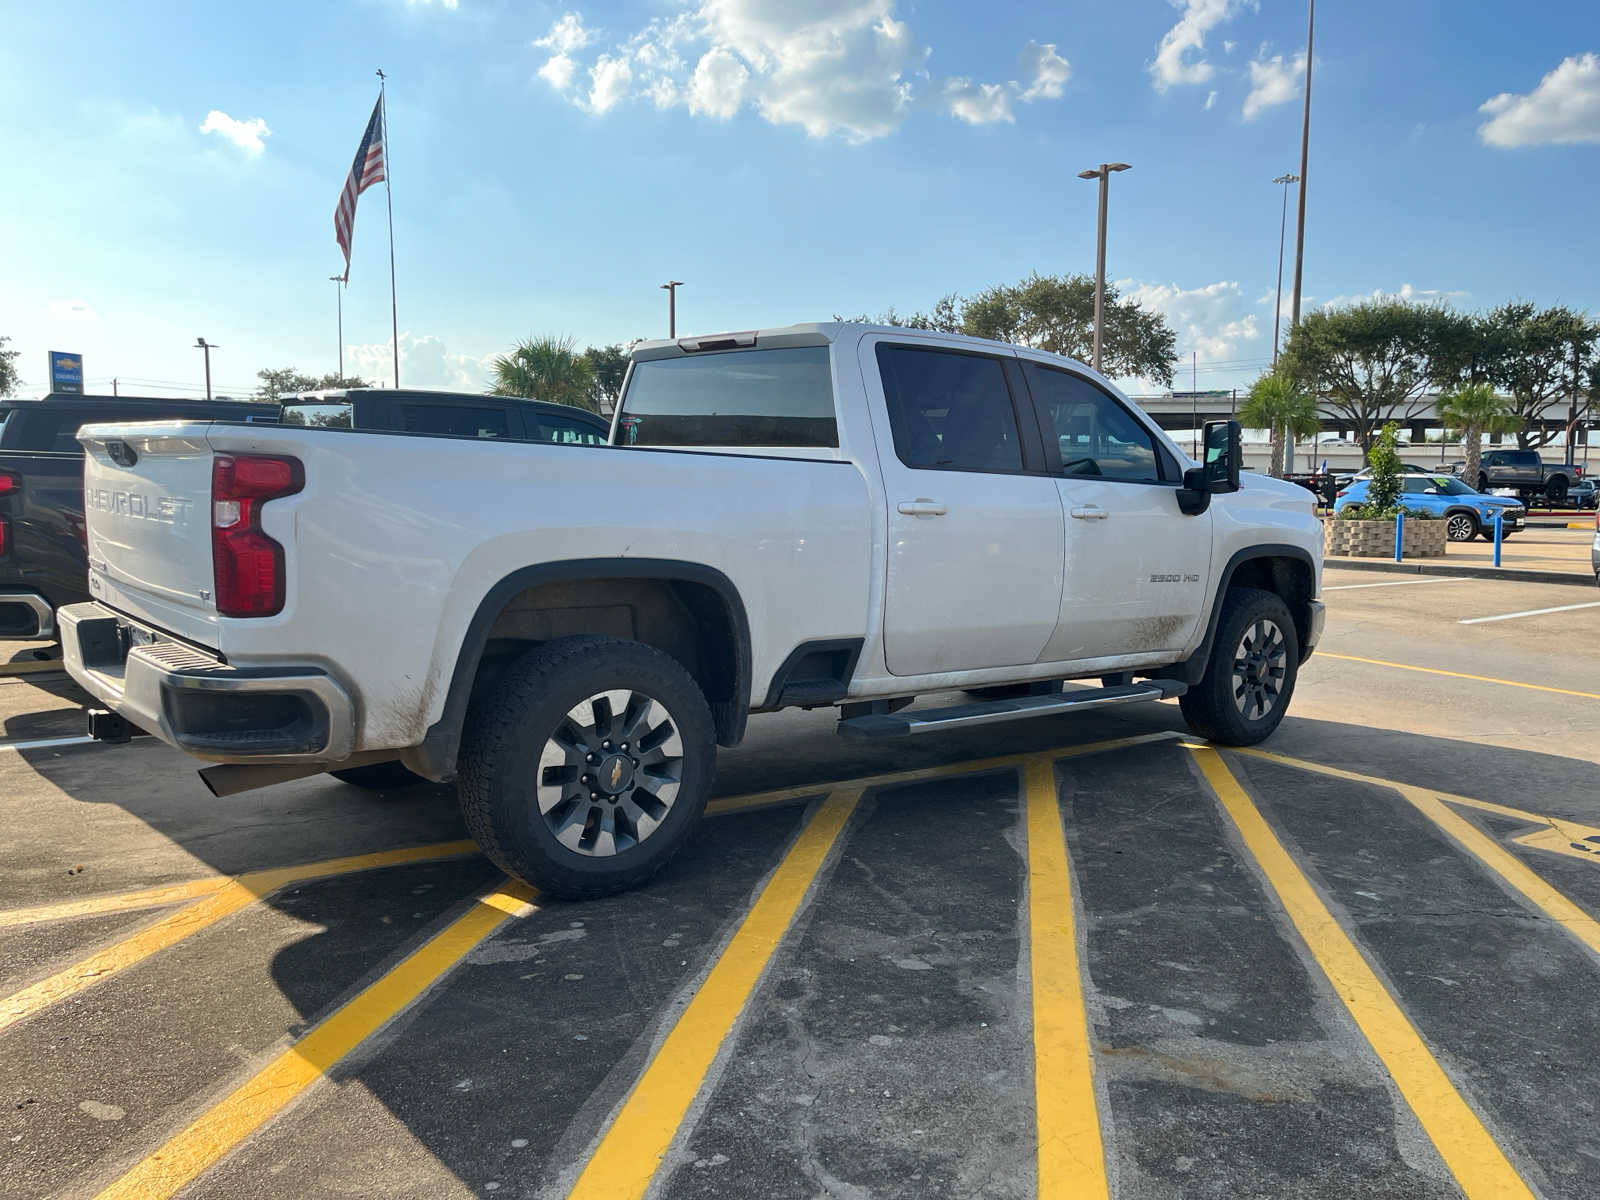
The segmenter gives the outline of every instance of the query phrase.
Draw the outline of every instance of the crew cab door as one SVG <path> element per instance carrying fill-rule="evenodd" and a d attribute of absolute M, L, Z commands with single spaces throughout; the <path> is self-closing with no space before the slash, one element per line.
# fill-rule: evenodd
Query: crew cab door
<path fill-rule="evenodd" d="M 1045 473 L 1040 440 L 1013 355 L 961 351 L 942 343 L 870 335 L 861 343 L 861 365 L 870 400 L 887 512 L 887 570 L 883 631 L 887 669 L 895 675 L 918 675 L 1035 663 L 1054 630 L 1060 605 L 1064 521 L 1054 479 Z"/>
<path fill-rule="evenodd" d="M 1023 359 L 1020 363 L 1041 423 L 1046 453 L 1065 514 L 1065 583 L 1056 630 L 1042 658 L 1062 662 L 1159 651 L 1179 651 L 1187 647 L 1208 599 L 1212 542 L 1212 512 L 1189 517 L 1180 511 L 1176 496 L 1182 470 L 1171 454 L 1125 404 L 1087 376 Z"/>

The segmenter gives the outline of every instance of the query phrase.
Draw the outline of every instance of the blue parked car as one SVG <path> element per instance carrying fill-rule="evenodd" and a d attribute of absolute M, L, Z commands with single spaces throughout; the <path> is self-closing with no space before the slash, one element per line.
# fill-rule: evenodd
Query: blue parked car
<path fill-rule="evenodd" d="M 1447 537 L 1453 541 L 1469 541 L 1479 535 L 1492 541 L 1494 517 L 1497 512 L 1502 515 L 1502 536 L 1523 529 L 1526 518 L 1526 509 L 1520 500 L 1489 496 L 1477 492 L 1453 476 L 1442 474 L 1408 474 L 1402 477 L 1401 503 L 1404 507 L 1427 510 L 1447 522 Z M 1336 495 L 1336 512 L 1366 501 L 1370 480 L 1358 479 Z"/>

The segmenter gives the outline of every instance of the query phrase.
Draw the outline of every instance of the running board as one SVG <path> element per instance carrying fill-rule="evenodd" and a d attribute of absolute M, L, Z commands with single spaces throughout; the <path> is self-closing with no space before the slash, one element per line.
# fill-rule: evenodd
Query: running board
<path fill-rule="evenodd" d="M 901 737 L 922 733 L 952 730 L 1014 720 L 1120 705 L 1154 701 L 1181 696 L 1188 688 L 1180 681 L 1161 679 L 1103 688 L 1077 688 L 1054 694 L 982 702 L 936 709 L 910 710 L 894 713 L 873 713 L 839 720 L 837 730 L 842 736 L 860 740 Z"/>

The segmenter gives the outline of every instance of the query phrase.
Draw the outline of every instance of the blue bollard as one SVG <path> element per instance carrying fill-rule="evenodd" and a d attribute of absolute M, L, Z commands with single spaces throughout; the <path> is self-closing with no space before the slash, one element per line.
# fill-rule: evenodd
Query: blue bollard
<path fill-rule="evenodd" d="M 1396 513 L 1395 543 L 1394 560 L 1400 563 L 1403 559 L 1403 539 L 1404 513 L 1401 511 Z"/>
<path fill-rule="evenodd" d="M 1503 524 L 1503 517 L 1501 512 L 1497 511 L 1494 518 L 1493 564 L 1496 568 L 1501 566 L 1501 559 Z"/>

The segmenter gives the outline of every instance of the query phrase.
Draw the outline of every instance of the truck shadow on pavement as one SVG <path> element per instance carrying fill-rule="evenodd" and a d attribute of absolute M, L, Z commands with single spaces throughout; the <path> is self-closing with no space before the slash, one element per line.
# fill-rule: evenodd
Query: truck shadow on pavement
<path fill-rule="evenodd" d="M 809 1195 L 845 1184 L 876 1196 L 1034 1195 L 1034 1027 L 1029 996 L 1027 851 L 1017 770 L 982 768 L 980 760 L 1182 728 L 1176 706 L 1165 704 L 884 746 L 843 743 L 808 713 L 725 754 L 716 790 L 722 796 L 794 787 L 825 797 L 833 780 L 974 762 L 972 772 L 868 791 L 734 1026 L 737 1049 L 713 1070 L 655 1184 L 660 1196 Z M 1299 941 L 1177 738 L 1060 762 L 1056 781 L 1084 936 L 1081 962 L 1109 1168 L 1121 1195 L 1453 1194 L 1451 1175 Z M 198 1178 L 186 1195 L 564 1195 L 815 807 L 803 799 L 709 818 L 694 843 L 643 891 L 583 904 L 541 904 L 473 947 L 432 991 L 327 1071 L 328 1078 Z M 1585 1195 L 1600 1148 L 1595 958 L 1390 789 L 1225 753 L 1238 779 L 1528 1181 L 1546 1195 Z M 466 855 L 296 883 L 3 1035 L 11 1066 L 57 1115 L 13 1161 L 37 1195 L 89 1178 L 103 1184 L 248 1077 L 271 1053 L 347 1004 L 500 876 L 480 855 Z M 187 759 L 152 743 L 119 749 L 17 755 L 77 811 L 40 825 L 41 842 L 89 861 L 87 894 L 463 838 L 448 788 L 429 785 L 378 796 L 320 778 L 220 801 L 206 794 Z M 1334 722 L 1290 718 L 1264 748 L 1282 756 L 1600 826 L 1600 767 L 1585 761 Z M 1476 824 L 1590 915 L 1600 914 L 1600 864 L 1516 844 L 1529 823 L 1478 813 Z M 78 1113 L 79 1098 L 101 1096 L 129 1118 L 109 1123 Z M 126 830 L 97 860 L 87 842 L 106 827 Z M 119 807 L 132 821 L 99 819 L 81 805 Z M 77 893 L 54 878 L 43 901 Z"/>

